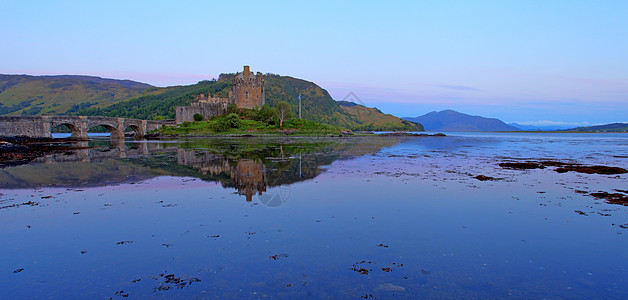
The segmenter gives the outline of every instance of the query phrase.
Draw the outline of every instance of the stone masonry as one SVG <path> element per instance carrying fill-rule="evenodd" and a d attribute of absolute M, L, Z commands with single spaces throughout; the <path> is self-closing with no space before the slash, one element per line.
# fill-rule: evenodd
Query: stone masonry
<path fill-rule="evenodd" d="M 106 128 L 110 131 L 112 139 L 119 139 L 124 138 L 124 129 L 131 128 L 135 133 L 136 138 L 141 138 L 147 133 L 168 123 L 168 121 L 156 121 L 122 118 L 95 116 L 70 116 L 56 115 L 54 116 L 0 116 L 0 136 L 17 136 L 40 137 L 52 137 L 51 133 L 51 129 L 57 126 L 62 125 L 70 129 L 72 137 L 82 139 L 88 138 L 87 131 L 91 128 L 97 126 L 102 126 Z"/>
<path fill-rule="evenodd" d="M 243 72 L 237 73 L 234 79 L 233 85 L 230 96 L 234 104 L 235 102 L 239 108 L 253 109 L 255 107 L 261 108 L 265 103 L 264 80 L 264 76 L 259 72 L 255 74 L 249 70 L 249 66 L 244 66 Z"/>
<path fill-rule="evenodd" d="M 255 73 L 251 72 L 249 66 L 244 66 L 243 72 L 238 73 L 234 76 L 232 88 L 229 92 L 229 98 L 220 98 L 215 96 L 202 94 L 196 97 L 194 102 L 189 106 L 176 106 L 176 123 L 180 124 L 187 121 L 192 122 L 195 114 L 199 114 L 203 116 L 203 120 L 226 113 L 226 109 L 229 104 L 235 104 L 240 108 L 252 109 L 256 107 L 260 108 L 265 104 L 264 76 L 259 72 Z"/>

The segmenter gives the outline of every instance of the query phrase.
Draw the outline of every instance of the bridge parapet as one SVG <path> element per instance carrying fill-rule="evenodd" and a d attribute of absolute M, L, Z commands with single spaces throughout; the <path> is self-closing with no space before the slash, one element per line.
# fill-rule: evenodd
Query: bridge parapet
<path fill-rule="evenodd" d="M 0 116 L 0 135 L 5 136 L 17 136 L 40 137 L 51 137 L 50 126 L 50 122 L 45 118 L 37 116 Z"/>

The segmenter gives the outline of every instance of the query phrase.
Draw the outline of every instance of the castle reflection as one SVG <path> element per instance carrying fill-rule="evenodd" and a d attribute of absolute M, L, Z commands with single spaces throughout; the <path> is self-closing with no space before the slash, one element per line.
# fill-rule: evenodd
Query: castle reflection
<path fill-rule="evenodd" d="M 229 176 L 230 182 L 223 181 L 223 186 L 230 187 L 235 187 L 240 195 L 246 195 L 246 201 L 252 201 L 252 197 L 257 194 L 262 195 L 266 190 L 267 185 L 265 176 L 266 172 L 263 162 L 250 159 L 242 159 L 230 162 L 226 157 L 220 155 L 207 152 L 202 152 L 198 153 L 194 150 L 177 149 L 178 163 L 181 165 L 190 166 L 198 170 L 204 175 L 216 176 L 223 175 Z"/>

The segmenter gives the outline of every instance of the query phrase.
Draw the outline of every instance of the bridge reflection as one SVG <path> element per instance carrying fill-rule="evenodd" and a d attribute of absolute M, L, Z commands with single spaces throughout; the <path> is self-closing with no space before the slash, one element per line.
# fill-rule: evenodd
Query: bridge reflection
<path fill-rule="evenodd" d="M 114 158 L 124 158 L 141 155 L 147 155 L 164 149 L 164 144 L 148 142 L 140 142 L 126 143 L 121 139 L 112 139 L 110 143 L 110 147 L 103 148 L 90 146 L 90 142 L 86 141 L 79 141 L 71 143 L 76 149 L 64 152 L 48 154 L 34 160 L 33 163 L 44 163 L 49 164 L 63 162 L 88 162 Z"/>

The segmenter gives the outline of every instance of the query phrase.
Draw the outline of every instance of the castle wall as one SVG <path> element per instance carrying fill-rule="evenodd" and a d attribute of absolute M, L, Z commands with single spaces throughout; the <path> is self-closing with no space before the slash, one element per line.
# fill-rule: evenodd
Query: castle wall
<path fill-rule="evenodd" d="M 190 122 L 194 121 L 194 115 L 199 114 L 203 116 L 204 120 L 206 120 L 212 117 L 224 114 L 226 111 L 227 103 L 194 103 L 194 106 L 176 106 L 176 123 L 180 124 L 184 122 Z"/>

